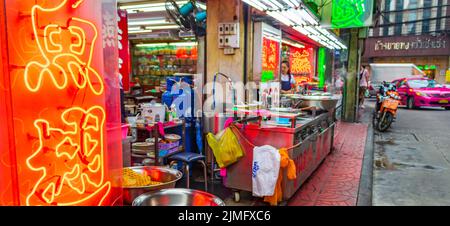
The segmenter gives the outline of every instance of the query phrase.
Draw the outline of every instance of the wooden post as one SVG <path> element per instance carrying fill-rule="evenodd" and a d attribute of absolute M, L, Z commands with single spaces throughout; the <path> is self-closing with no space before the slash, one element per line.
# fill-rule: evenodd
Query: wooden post
<path fill-rule="evenodd" d="M 359 55 L 358 44 L 359 32 L 357 28 L 353 28 L 351 31 L 349 53 L 348 70 L 345 84 L 344 97 L 343 121 L 348 122 L 355 122 L 357 119 L 358 95 L 359 90 L 358 81 L 358 73 Z"/>
<path fill-rule="evenodd" d="M 208 22 L 206 40 L 207 38 L 207 67 L 206 71 L 207 75 L 207 83 L 213 82 L 215 73 L 220 72 L 229 76 L 230 76 L 234 83 L 239 83 L 244 81 L 244 61 L 244 22 L 243 3 L 239 0 L 207 0 L 208 16 L 207 20 Z M 225 55 L 223 49 L 219 49 L 218 38 L 218 27 L 219 23 L 227 23 L 230 22 L 239 22 L 240 26 L 239 28 L 240 36 L 240 48 L 235 50 L 234 55 Z M 237 102 L 245 102 L 245 93 L 243 89 L 238 89 L 236 94 Z M 222 77 L 217 80 L 223 84 L 223 89 L 225 90 L 225 86 L 226 80 Z M 207 90 L 208 94 L 209 98 L 212 94 L 211 90 Z M 231 92 L 227 92 L 228 98 L 230 98 Z"/>

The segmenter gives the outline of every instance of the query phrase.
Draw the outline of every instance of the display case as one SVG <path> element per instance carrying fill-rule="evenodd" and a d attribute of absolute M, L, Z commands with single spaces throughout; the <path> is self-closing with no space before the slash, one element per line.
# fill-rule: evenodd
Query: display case
<path fill-rule="evenodd" d="M 172 76 L 177 73 L 184 73 L 195 74 L 197 71 L 197 61 L 198 57 L 197 52 L 197 44 L 194 42 L 186 42 L 184 43 L 169 43 L 143 44 L 134 46 L 132 51 L 133 57 L 133 76 L 138 77 L 142 84 L 140 85 L 159 86 L 165 81 L 165 77 Z"/>

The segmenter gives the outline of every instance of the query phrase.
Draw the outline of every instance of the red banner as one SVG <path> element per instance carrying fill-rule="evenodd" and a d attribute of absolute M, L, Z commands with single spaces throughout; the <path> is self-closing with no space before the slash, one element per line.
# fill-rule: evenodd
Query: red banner
<path fill-rule="evenodd" d="M 313 47 L 297 48 L 298 47 L 289 46 L 289 58 L 291 74 L 293 74 L 296 78 L 297 82 L 310 82 L 312 77 L 314 75 L 315 63 L 314 65 L 315 60 L 314 49 Z"/>
<path fill-rule="evenodd" d="M 118 24 L 119 54 L 119 72 L 122 77 L 123 87 L 124 91 L 130 91 L 130 73 L 131 69 L 130 64 L 130 51 L 128 35 L 128 18 L 127 11 L 118 9 Z"/>
<path fill-rule="evenodd" d="M 277 78 L 279 74 L 280 60 L 280 42 L 274 41 L 274 40 L 263 37 L 263 41 L 262 62 L 262 69 L 263 73 L 266 73 L 271 72 L 269 73 L 275 77 L 273 78 Z"/>

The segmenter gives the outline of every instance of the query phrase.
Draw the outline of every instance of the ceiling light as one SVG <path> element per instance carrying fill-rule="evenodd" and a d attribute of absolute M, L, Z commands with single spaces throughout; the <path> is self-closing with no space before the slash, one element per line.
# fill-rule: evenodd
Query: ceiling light
<path fill-rule="evenodd" d="M 154 31 L 150 30 L 146 30 L 148 29 L 144 30 L 132 30 L 127 33 L 132 34 L 136 34 L 147 33 L 151 33 Z"/>
<path fill-rule="evenodd" d="M 257 0 L 241 0 L 248 4 L 257 9 L 261 11 L 263 11 L 267 10 L 267 6 L 266 6 Z"/>
<path fill-rule="evenodd" d="M 156 20 L 145 20 L 135 21 L 129 20 L 128 23 L 129 26 L 135 26 L 150 25 L 165 24 L 169 24 L 168 20 L 164 19 L 160 19 Z"/>
<path fill-rule="evenodd" d="M 142 44 L 138 44 L 135 46 L 140 47 L 161 47 L 168 46 L 185 47 L 194 47 L 198 45 L 198 43 L 196 42 L 174 42 L 172 43 L 160 43 Z"/>
<path fill-rule="evenodd" d="M 295 47 L 300 48 L 300 49 L 305 48 L 305 46 L 301 44 L 297 43 L 284 39 L 283 38 L 282 43 Z"/>

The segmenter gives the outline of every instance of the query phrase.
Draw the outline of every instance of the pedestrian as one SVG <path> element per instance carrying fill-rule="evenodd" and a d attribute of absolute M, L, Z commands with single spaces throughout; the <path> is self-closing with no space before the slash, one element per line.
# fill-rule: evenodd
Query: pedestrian
<path fill-rule="evenodd" d="M 364 109 L 364 102 L 366 94 L 367 89 L 368 91 L 369 83 L 369 73 L 367 68 L 365 65 L 361 65 L 361 70 L 359 74 L 359 81 L 360 79 L 359 88 L 359 104 L 360 108 Z"/>
<path fill-rule="evenodd" d="M 336 86 L 337 92 L 338 94 L 342 94 L 344 85 L 344 81 L 342 77 L 340 76 L 339 76 L 335 83 L 335 88 Z"/>

